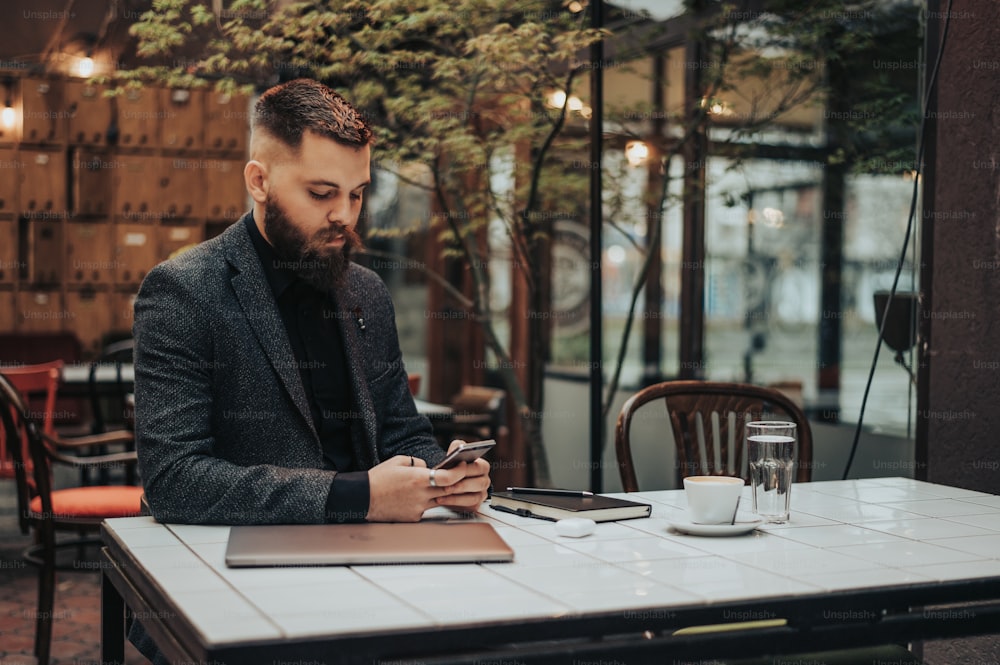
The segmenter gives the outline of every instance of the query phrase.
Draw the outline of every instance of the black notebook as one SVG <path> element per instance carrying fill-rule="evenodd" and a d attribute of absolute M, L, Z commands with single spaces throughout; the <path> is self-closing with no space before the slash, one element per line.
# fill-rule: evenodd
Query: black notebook
<path fill-rule="evenodd" d="M 491 508 L 524 516 L 556 521 L 561 519 L 575 517 L 587 518 L 597 522 L 602 522 L 649 517 L 651 510 L 651 505 L 601 495 L 579 496 L 566 495 L 534 494 L 526 492 L 501 492 L 493 492 L 490 502 Z"/>

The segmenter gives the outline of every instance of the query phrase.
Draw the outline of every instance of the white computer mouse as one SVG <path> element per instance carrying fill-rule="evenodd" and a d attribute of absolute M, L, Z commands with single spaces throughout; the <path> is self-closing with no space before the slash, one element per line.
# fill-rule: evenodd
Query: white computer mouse
<path fill-rule="evenodd" d="M 577 538 L 588 536 L 594 532 L 596 524 L 593 520 L 585 518 L 566 518 L 557 521 L 555 527 L 558 534 L 562 536 Z"/>

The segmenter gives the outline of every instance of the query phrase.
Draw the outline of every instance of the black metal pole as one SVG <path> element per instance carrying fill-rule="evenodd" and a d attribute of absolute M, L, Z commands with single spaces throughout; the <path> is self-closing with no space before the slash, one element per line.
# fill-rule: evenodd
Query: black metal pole
<path fill-rule="evenodd" d="M 680 281 L 679 354 L 680 364 L 678 378 L 688 380 L 704 379 L 705 373 L 704 357 L 705 295 L 705 193 L 708 151 L 708 136 L 704 127 L 699 127 L 681 149 L 685 164 L 683 205 L 682 267 Z M 684 74 L 685 91 L 684 96 L 686 119 L 689 123 L 697 122 L 703 89 L 703 72 L 701 66 L 688 66 Z M 703 41 L 699 37 L 688 41 L 686 48 L 686 60 L 688 64 L 704 62 L 705 58 Z M 700 6 L 694 5 L 699 12 Z"/>
<path fill-rule="evenodd" d="M 663 143 L 665 120 L 665 109 L 666 57 L 663 53 L 653 56 L 653 76 L 651 98 L 653 113 L 648 141 L 650 148 L 647 170 L 645 200 L 647 249 L 650 253 L 650 265 L 645 286 L 645 317 L 643 323 L 643 365 L 641 386 L 645 387 L 663 381 L 662 370 L 663 305 L 662 216 L 660 194 L 663 178 L 668 177 L 669 165 L 664 162 Z M 656 245 L 650 244 L 651 239 L 656 239 Z"/>
<path fill-rule="evenodd" d="M 603 488 L 602 465 L 602 453 L 605 430 L 602 415 L 603 371 L 602 291 L 602 175 L 601 171 L 603 139 L 603 40 L 598 40 L 590 48 L 592 66 L 590 79 L 592 116 L 590 122 L 590 251 L 591 273 L 590 298 L 590 361 L 589 365 L 590 409 L 590 490 L 599 493 Z M 598 30 L 603 29 L 603 0 L 591 0 L 591 27 Z"/>
<path fill-rule="evenodd" d="M 842 296 L 844 239 L 847 213 L 846 186 L 847 164 L 839 161 L 826 164 L 823 171 L 820 261 L 821 271 L 820 297 L 821 313 L 818 325 L 818 385 L 820 408 L 809 415 L 814 419 L 825 422 L 840 422 L 841 367 L 843 339 L 843 307 Z M 828 154 L 835 155 L 849 144 L 851 130 L 846 119 L 851 113 L 850 94 L 851 76 L 845 65 L 836 59 L 830 59 L 826 69 L 830 94 L 827 104 L 826 137 Z M 841 36 L 839 30 L 829 36 L 830 44 L 835 43 Z"/>
<path fill-rule="evenodd" d="M 922 207 L 920 225 L 920 255 L 917 351 L 917 414 L 915 428 L 914 477 L 919 480 L 928 480 L 929 444 L 929 419 L 919 415 L 930 413 L 931 405 L 930 381 L 931 377 L 932 319 L 926 314 L 934 310 L 933 296 L 935 257 L 934 253 L 935 219 L 933 212 L 937 210 L 936 186 L 922 186 Z M 920 90 L 927 103 L 924 113 L 926 118 L 936 118 L 939 107 L 937 88 L 926 89 L 934 83 L 933 65 L 940 56 L 942 24 L 941 20 L 928 20 L 925 32 L 925 78 Z M 915 165 L 921 169 L 923 183 L 937 183 L 938 127 L 937 122 L 926 122 L 924 137 L 918 137 L 918 142 L 924 140 L 923 160 Z M 928 16 L 942 17 L 942 3 L 938 0 L 928 0 L 927 7 Z M 942 269 L 939 273 L 943 278 L 945 274 Z"/>

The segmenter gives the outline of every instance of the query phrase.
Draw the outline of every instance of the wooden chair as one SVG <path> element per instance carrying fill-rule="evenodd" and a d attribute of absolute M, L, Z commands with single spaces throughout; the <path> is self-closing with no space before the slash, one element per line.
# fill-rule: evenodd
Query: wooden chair
<path fill-rule="evenodd" d="M 87 535 L 97 532 L 103 519 L 139 515 L 142 488 L 130 486 L 92 486 L 57 489 L 53 488 L 53 463 L 59 463 L 78 468 L 100 468 L 136 464 L 135 452 L 127 452 L 83 457 L 70 453 L 72 449 L 89 448 L 110 435 L 89 436 L 66 439 L 47 434 L 29 411 L 22 395 L 4 375 L 0 374 L 0 436 L 7 444 L 16 478 L 19 527 L 24 534 L 34 531 L 36 543 L 24 551 L 24 559 L 39 566 L 39 588 L 36 624 L 35 653 L 39 665 L 48 664 L 51 645 L 57 551 L 69 547 L 78 549 L 87 544 L 100 544 L 99 537 Z M 78 537 L 56 540 L 56 532 L 73 532 Z M 50 369 L 50 378 L 58 382 L 58 370 Z"/>
<path fill-rule="evenodd" d="M 88 452 L 87 448 L 103 454 L 112 446 L 130 450 L 134 449 L 134 434 L 127 430 L 118 430 L 95 432 L 93 426 L 87 428 L 93 434 L 81 436 L 65 436 L 57 433 L 58 412 L 60 400 L 58 394 L 61 370 L 65 364 L 61 359 L 48 362 L 30 365 L 21 365 L 3 368 L 2 373 L 20 393 L 28 406 L 27 411 L 35 422 L 42 422 L 42 432 L 53 440 L 56 446 L 70 445 L 80 454 Z M 0 478 L 14 476 L 9 466 L 9 452 L 0 443 Z M 82 484 L 89 484 L 89 471 L 81 467 Z M 134 469 L 126 469 L 128 484 L 134 484 Z M 107 478 L 106 469 L 101 478 Z M 30 456 L 25 455 L 30 466 Z"/>
<path fill-rule="evenodd" d="M 632 457 L 630 434 L 634 415 L 641 408 L 655 401 L 662 401 L 664 418 L 669 417 L 676 448 L 678 480 L 690 475 L 722 475 L 747 477 L 743 439 L 743 429 L 746 422 L 776 418 L 796 422 L 798 431 L 798 458 L 796 482 L 811 481 L 812 461 L 812 434 L 806 415 L 793 401 L 777 390 L 748 384 L 695 381 L 670 381 L 653 385 L 639 391 L 626 401 L 619 414 L 615 434 L 616 453 L 623 487 L 626 492 L 639 491 Z"/>

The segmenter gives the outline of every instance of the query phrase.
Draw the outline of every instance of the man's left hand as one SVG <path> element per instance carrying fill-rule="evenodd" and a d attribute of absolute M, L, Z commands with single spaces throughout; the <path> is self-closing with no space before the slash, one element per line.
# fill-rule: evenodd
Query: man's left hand
<path fill-rule="evenodd" d="M 490 464 L 485 460 L 481 458 L 471 462 L 462 462 L 450 470 L 462 472 L 464 477 L 458 482 L 446 488 L 447 494 L 434 500 L 437 504 L 459 512 L 475 512 L 485 500 L 491 483 L 489 478 Z M 466 442 L 459 440 L 453 440 L 449 447 L 448 453 Z"/>

